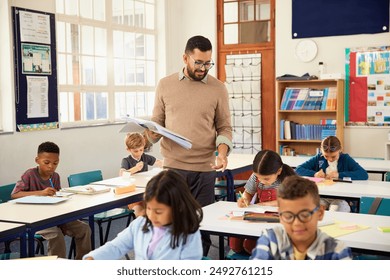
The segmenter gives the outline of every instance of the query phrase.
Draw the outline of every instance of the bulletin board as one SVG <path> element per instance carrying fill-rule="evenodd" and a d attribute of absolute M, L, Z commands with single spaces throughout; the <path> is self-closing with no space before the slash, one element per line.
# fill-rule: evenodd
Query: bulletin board
<path fill-rule="evenodd" d="M 233 152 L 247 154 L 255 154 L 262 149 L 261 136 L 261 54 L 232 54 L 226 56 L 226 62 L 225 66 L 226 78 L 225 84 L 229 95 L 229 103 L 231 114 L 231 120 L 233 132 Z"/>
<path fill-rule="evenodd" d="M 16 131 L 22 132 L 52 129 L 58 128 L 58 105 L 56 51 L 55 28 L 55 15 L 50 13 L 19 8 L 12 6 L 13 35 L 15 75 L 15 93 Z"/>
<path fill-rule="evenodd" d="M 346 77 L 346 101 L 345 116 L 346 124 L 352 126 L 390 126 L 390 46 L 381 46 L 381 47 L 347 48 L 345 53 L 346 57 L 345 69 Z"/>
<path fill-rule="evenodd" d="M 300 38 L 347 35 L 358 34 L 371 34 L 389 32 L 389 0 L 376 0 L 372 1 L 362 0 L 296 0 L 292 0 L 292 39 Z"/>

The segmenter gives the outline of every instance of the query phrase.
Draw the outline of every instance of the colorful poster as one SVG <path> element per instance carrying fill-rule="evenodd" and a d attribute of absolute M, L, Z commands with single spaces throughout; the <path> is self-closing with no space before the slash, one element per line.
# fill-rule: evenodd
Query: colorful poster
<path fill-rule="evenodd" d="M 22 74 L 41 74 L 50 75 L 52 71 L 51 68 L 51 53 L 50 46 L 43 45 L 29 44 L 21 43 L 22 53 Z"/>
<path fill-rule="evenodd" d="M 345 104 L 346 114 L 345 116 L 347 125 L 390 126 L 390 46 L 383 46 L 381 47 L 375 47 L 346 49 L 346 100 Z"/>

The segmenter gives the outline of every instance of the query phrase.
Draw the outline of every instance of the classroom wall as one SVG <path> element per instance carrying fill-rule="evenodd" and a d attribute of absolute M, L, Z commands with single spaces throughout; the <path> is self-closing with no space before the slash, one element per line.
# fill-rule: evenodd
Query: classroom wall
<path fill-rule="evenodd" d="M 328 73 L 345 73 L 344 68 L 344 58 L 345 48 L 357 47 L 382 46 L 390 44 L 390 33 L 370 34 L 344 36 L 322 37 L 310 38 L 317 43 L 318 49 L 317 57 L 313 61 L 306 63 L 300 62 L 294 55 L 294 50 L 296 45 L 299 40 L 293 40 L 291 34 L 292 27 L 291 22 L 292 18 L 291 1 L 287 0 L 276 0 L 276 77 L 285 74 L 302 75 L 307 72 L 314 75 L 318 74 L 318 62 L 325 62 Z M 390 128 L 346 127 L 344 131 L 344 150 L 354 156 L 359 157 L 385 157 L 385 145 Z"/>
<path fill-rule="evenodd" d="M 117 176 L 122 157 L 126 156 L 123 140 L 125 134 L 119 133 L 122 124 L 108 126 L 95 126 L 86 128 L 70 129 L 60 129 L 47 131 L 20 133 L 19 132 L 0 134 L 0 185 L 15 182 L 27 168 L 35 166 L 34 160 L 37 147 L 42 141 L 53 141 L 59 144 L 61 151 L 61 162 L 57 170 L 61 174 L 63 186 L 67 186 L 66 178 L 69 174 L 94 169 L 101 169 L 105 178 Z M 307 72 L 316 73 L 318 62 L 322 61 L 326 63 L 328 72 L 344 72 L 344 49 L 348 47 L 388 45 L 390 41 L 389 33 L 374 35 L 361 35 L 312 38 L 319 46 L 318 55 L 314 61 L 307 63 L 301 63 L 294 56 L 294 48 L 298 40 L 291 40 L 291 0 L 276 0 L 276 77 L 285 73 L 301 75 Z M 215 49 L 217 45 L 216 22 L 216 0 L 166 0 L 166 7 L 167 19 L 165 29 L 167 40 L 159 45 L 161 62 L 165 63 L 164 68 L 160 70 L 158 77 L 162 77 L 169 73 L 177 72 L 182 66 L 182 56 L 185 44 L 188 38 L 194 35 L 202 34 L 211 40 Z M 384 157 L 384 149 L 390 129 L 372 128 L 345 128 L 345 151 L 355 156 L 363 156 Z M 0 32 L 0 58 L 2 62 L 0 66 L 0 92 L 3 104 L 1 115 L 12 119 L 11 127 L 14 127 L 14 100 L 12 94 L 14 85 L 9 82 L 13 80 L 13 70 L 9 56 L 12 55 L 12 50 L 3 41 L 4 32 Z M 54 12 L 54 0 L 31 1 L 27 0 L 9 0 L 8 2 L 15 6 L 46 11 Z M 4 1 L 0 1 L 0 21 L 2 28 L 5 28 L 4 21 Z M 153 149 L 152 154 L 160 157 L 158 145 Z"/>
<path fill-rule="evenodd" d="M 25 170 L 36 165 L 34 160 L 36 155 L 37 146 L 44 141 L 52 141 L 57 143 L 61 150 L 60 164 L 57 170 L 61 176 L 62 186 L 68 186 L 66 179 L 69 174 L 95 169 L 101 169 L 105 178 L 117 176 L 120 167 L 121 159 L 127 155 L 124 144 L 124 134 L 119 132 L 123 124 L 105 126 L 94 126 L 85 128 L 61 129 L 46 131 L 19 133 L 21 132 L 0 133 L 0 185 L 16 182 Z M 158 77 L 162 77 L 169 73 L 177 72 L 183 66 L 182 57 L 187 39 L 192 36 L 200 34 L 210 38 L 216 48 L 216 7 L 215 0 L 166 0 L 166 6 L 167 18 L 165 30 L 167 38 L 165 42 L 159 43 L 160 65 Z M 11 59 L 12 51 L 10 44 L 4 44 L 3 38 L 8 38 L 0 31 L 0 51 L 2 64 L 0 64 L 0 93 L 4 107 L 0 108 L 1 114 L 8 117 L 9 129 L 14 129 L 15 125 L 14 116 L 14 99 L 12 93 L 14 89 L 13 83 L 8 82 L 13 80 L 13 68 Z M 7 1 L 1 0 L 0 5 L 0 23 L 7 23 L 8 29 L 10 27 L 7 3 L 19 7 L 45 11 L 54 13 L 55 7 L 55 0 L 42 0 L 38 1 L 20 0 L 11 0 Z M 158 144 L 152 150 L 151 154 L 161 158 Z M 7 58 L 8 62 L 4 65 L 3 57 Z M 160 38 L 164 36 L 164 32 L 159 32 Z"/>

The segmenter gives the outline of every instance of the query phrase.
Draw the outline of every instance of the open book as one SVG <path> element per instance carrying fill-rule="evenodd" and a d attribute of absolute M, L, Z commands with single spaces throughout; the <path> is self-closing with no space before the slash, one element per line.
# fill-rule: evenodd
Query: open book
<path fill-rule="evenodd" d="M 163 136 L 168 138 L 178 144 L 187 149 L 191 149 L 192 145 L 191 140 L 188 139 L 163 127 L 153 121 L 134 118 L 129 117 L 125 119 L 129 122 L 119 131 L 122 132 L 138 132 L 142 133 L 145 129 L 148 129 Z"/>

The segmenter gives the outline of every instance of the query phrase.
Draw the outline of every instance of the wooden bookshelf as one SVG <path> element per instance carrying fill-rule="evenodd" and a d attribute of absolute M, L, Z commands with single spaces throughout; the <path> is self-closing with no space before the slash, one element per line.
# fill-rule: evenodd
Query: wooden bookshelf
<path fill-rule="evenodd" d="M 276 81 L 276 149 L 279 153 L 281 145 L 286 146 L 294 150 L 296 155 L 313 155 L 316 153 L 316 149 L 320 147 L 321 140 L 311 140 L 281 139 L 280 130 L 280 120 L 287 120 L 302 124 L 320 124 L 320 119 L 332 119 L 336 120 L 336 135 L 340 140 L 343 146 L 344 138 L 344 80 L 305 80 L 283 81 Z M 337 103 L 336 110 L 280 110 L 281 103 L 286 87 L 295 88 L 326 89 L 324 88 L 336 87 L 337 91 L 336 95 Z"/>

